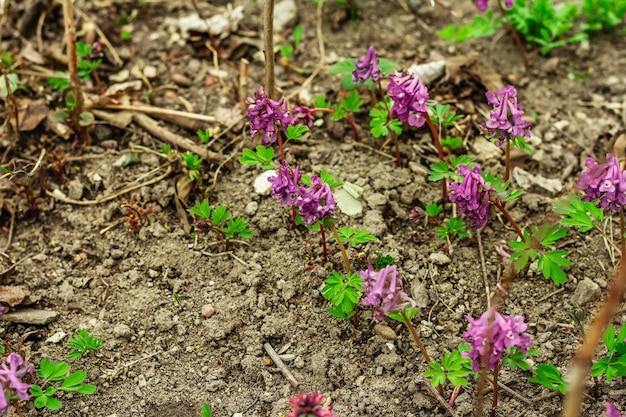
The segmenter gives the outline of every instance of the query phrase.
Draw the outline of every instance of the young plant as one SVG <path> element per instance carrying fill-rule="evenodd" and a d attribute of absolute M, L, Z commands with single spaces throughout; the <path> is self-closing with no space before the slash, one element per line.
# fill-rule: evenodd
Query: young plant
<path fill-rule="evenodd" d="M 433 387 L 444 386 L 447 380 L 455 388 L 468 385 L 467 377 L 471 376 L 476 377 L 476 373 L 471 368 L 472 360 L 462 355 L 462 352 L 469 351 L 471 348 L 469 344 L 462 344 L 458 349 L 443 355 L 440 362 L 432 361 L 428 364 L 431 369 L 424 372 L 424 376 L 431 379 L 431 383 Z"/>
<path fill-rule="evenodd" d="M 302 25 L 297 25 L 294 29 L 292 36 L 293 36 L 293 41 L 292 45 L 284 45 L 280 47 L 284 60 L 283 65 L 289 66 L 289 61 L 294 53 L 298 48 L 300 44 L 302 36 Z"/>
<path fill-rule="evenodd" d="M 203 161 L 201 157 L 191 152 L 188 151 L 182 154 L 182 158 L 184 167 L 187 168 L 189 178 L 197 184 L 195 185 L 202 185 L 202 180 L 201 175 L 198 169 Z"/>
<path fill-rule="evenodd" d="M 46 359 L 42 359 L 40 366 L 36 373 L 43 381 L 41 385 L 33 384 L 29 391 L 34 398 L 34 406 L 39 409 L 45 407 L 52 411 L 58 410 L 62 408 L 62 402 L 54 397 L 59 390 L 88 395 L 93 394 L 96 390 L 96 386 L 89 384 L 82 384 L 87 377 L 87 373 L 83 371 L 76 371 L 70 374 L 70 367 L 67 363 L 63 362 L 54 363 Z M 61 385 L 51 386 L 46 386 L 52 382 L 61 382 Z"/>
<path fill-rule="evenodd" d="M 567 385 L 557 368 L 552 364 L 538 364 L 536 368 L 533 372 L 534 376 L 527 378 L 528 381 L 536 383 L 553 390 L 559 391 L 562 395 L 567 392 Z"/>
<path fill-rule="evenodd" d="M 499 27 L 501 27 L 502 19 L 494 17 L 492 10 L 488 10 L 485 17 L 479 15 L 465 25 L 458 25 L 452 24 L 436 32 L 443 40 L 452 41 L 459 44 L 469 39 L 473 39 L 488 36 L 492 36 Z"/>
<path fill-rule="evenodd" d="M 596 378 L 604 374 L 609 384 L 614 377 L 622 377 L 626 376 L 626 324 L 622 325 L 616 338 L 615 329 L 612 324 L 607 327 L 603 337 L 603 341 L 608 351 L 607 355 L 594 362 L 591 368 L 591 375 Z"/>
<path fill-rule="evenodd" d="M 582 8 L 581 10 L 587 21 L 580 25 L 580 29 L 586 32 L 605 31 L 612 31 L 618 25 L 623 22 L 624 16 L 626 13 L 626 0 L 583 0 Z"/>
<path fill-rule="evenodd" d="M 565 250 L 550 250 L 550 247 L 567 234 L 567 229 L 561 228 L 557 225 L 552 225 L 545 223 L 538 228 L 533 225 L 531 229 L 531 233 L 524 231 L 524 240 L 509 243 L 510 247 L 515 250 L 511 255 L 511 259 L 517 269 L 523 269 L 532 261 L 537 260 L 537 266 L 542 272 L 544 277 L 552 279 L 555 285 L 561 285 L 567 281 L 567 275 L 562 268 L 571 265 L 571 261 L 566 258 L 570 253 Z"/>
<path fill-rule="evenodd" d="M 201 411 L 200 416 L 201 417 L 212 417 L 212 406 L 208 405 L 209 404 L 204 404 Z"/>
<path fill-rule="evenodd" d="M 197 216 L 202 220 L 195 223 L 195 233 L 199 233 L 203 234 L 211 231 L 216 234 L 223 244 L 225 252 L 228 250 L 229 242 L 233 237 L 238 236 L 242 238 L 248 238 L 252 237 L 252 233 L 246 221 L 241 217 L 229 218 L 231 214 L 225 205 L 221 205 L 211 208 L 207 198 L 200 202 L 196 200 L 195 205 L 187 210 L 191 213 Z"/>
<path fill-rule="evenodd" d="M 353 317 L 356 311 L 356 307 L 360 300 L 363 292 L 362 279 L 359 274 L 353 271 L 346 274 L 341 274 L 334 270 L 332 274 L 327 276 L 325 280 L 326 285 L 321 290 L 322 295 L 334 305 L 326 310 L 329 314 L 340 319 L 349 319 Z"/>
<path fill-rule="evenodd" d="M 102 339 L 90 334 L 86 329 L 80 329 L 73 338 L 69 339 L 67 346 L 73 350 L 68 354 L 69 360 L 75 360 L 84 354 L 91 350 L 95 351 L 102 348 Z"/>

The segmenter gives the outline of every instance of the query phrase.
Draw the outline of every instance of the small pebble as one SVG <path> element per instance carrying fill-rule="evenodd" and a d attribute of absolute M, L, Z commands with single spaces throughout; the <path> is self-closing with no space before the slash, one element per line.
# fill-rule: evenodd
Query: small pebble
<path fill-rule="evenodd" d="M 192 82 L 192 80 L 185 76 L 179 73 L 172 73 L 171 76 L 171 81 L 176 84 L 182 87 L 187 87 L 191 86 Z"/>
<path fill-rule="evenodd" d="M 46 341 L 47 342 L 55 344 L 60 342 L 66 335 L 66 333 L 62 331 L 59 331 L 48 338 Z"/>
<path fill-rule="evenodd" d="M 202 306 L 202 316 L 209 318 L 215 314 L 216 312 L 216 308 L 209 304 L 206 304 Z"/>
<path fill-rule="evenodd" d="M 429 259 L 431 261 L 437 265 L 441 266 L 450 264 L 451 260 L 450 257 L 445 254 L 441 252 L 435 252 L 430 254 Z"/>
<path fill-rule="evenodd" d="M 385 339 L 390 340 L 394 340 L 398 337 L 397 336 L 394 330 L 388 326 L 383 324 L 376 324 L 374 327 L 374 332 L 379 336 Z"/>

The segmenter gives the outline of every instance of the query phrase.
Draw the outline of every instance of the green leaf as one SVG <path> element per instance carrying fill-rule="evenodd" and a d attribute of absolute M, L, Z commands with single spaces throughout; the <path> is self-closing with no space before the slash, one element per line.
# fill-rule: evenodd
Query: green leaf
<path fill-rule="evenodd" d="M 304 133 L 305 133 L 309 130 L 308 126 L 300 124 L 296 124 L 298 125 L 289 125 L 286 130 L 285 133 L 287 140 L 301 140 L 303 137 Z"/>
<path fill-rule="evenodd" d="M 604 343 L 610 353 L 614 353 L 615 352 L 614 348 L 615 340 L 615 330 L 614 325 L 610 324 L 604 333 L 603 338 Z"/>
<path fill-rule="evenodd" d="M 94 394 L 97 388 L 95 385 L 88 384 L 84 384 L 77 387 L 75 388 L 78 388 L 72 391 L 85 395 L 89 395 Z"/>
<path fill-rule="evenodd" d="M 204 404 L 201 411 L 200 416 L 201 417 L 212 417 L 212 407 L 207 404 Z M 299 26 L 301 27 L 300 24 Z"/>
<path fill-rule="evenodd" d="M 574 227 L 578 228 L 578 231 L 584 233 L 594 228 L 606 218 L 602 209 L 597 207 L 598 201 L 594 202 L 583 202 L 580 195 L 570 194 L 567 200 L 558 200 L 554 205 L 552 210 L 566 217 L 561 220 L 561 225 Z"/>
<path fill-rule="evenodd" d="M 70 390 L 84 381 L 87 377 L 87 373 L 83 371 L 76 371 L 67 376 L 64 380 L 60 388 L 64 390 Z"/>
<path fill-rule="evenodd" d="M 332 75 L 335 74 L 351 74 L 356 68 L 354 60 L 344 60 L 336 63 L 328 68 L 328 73 Z"/>
<path fill-rule="evenodd" d="M 44 395 L 38 395 L 40 396 L 35 396 L 38 398 L 35 398 L 34 403 L 35 407 L 38 409 L 45 407 L 48 401 L 48 397 Z"/>
<path fill-rule="evenodd" d="M 213 225 L 218 225 L 222 223 L 230 216 L 230 212 L 225 205 L 219 205 L 214 208 L 211 214 L 211 221 Z"/>
<path fill-rule="evenodd" d="M 383 75 L 386 76 L 390 75 L 393 71 L 398 69 L 401 67 L 396 63 L 388 59 L 384 58 L 379 58 L 378 61 L 378 67 Z"/>
<path fill-rule="evenodd" d="M 571 262 L 564 257 L 568 255 L 568 252 L 563 250 L 556 250 L 539 256 L 538 263 L 538 268 L 541 269 L 545 278 L 551 278 L 557 286 L 567 282 L 567 276 L 561 267 L 571 265 Z"/>
<path fill-rule="evenodd" d="M 48 397 L 47 399 L 46 408 L 52 411 L 54 411 L 58 410 L 62 408 L 62 402 L 57 399 L 52 397 Z"/>
<path fill-rule="evenodd" d="M 205 200 L 201 201 L 196 200 L 194 206 L 188 209 L 187 211 L 203 219 L 208 220 L 212 219 L 212 210 L 209 204 L 208 199 L 203 199 Z"/>
<path fill-rule="evenodd" d="M 450 178 L 454 174 L 450 171 L 448 163 L 444 161 L 439 161 L 441 162 L 430 164 L 430 173 L 428 179 L 434 182 L 439 181 L 446 178 Z"/>
<path fill-rule="evenodd" d="M 0 97 L 5 98 L 9 95 L 9 91 L 12 93 L 16 91 L 19 85 L 19 76 L 14 73 L 9 73 L 5 75 L 0 75 Z M 8 82 L 8 90 L 7 87 L 7 80 Z"/>
<path fill-rule="evenodd" d="M 534 377 L 528 377 L 528 381 L 537 383 L 551 389 L 556 390 L 564 394 L 566 393 L 567 387 L 563 379 L 558 370 L 554 365 L 550 364 L 539 364 L 534 371 Z"/>
<path fill-rule="evenodd" d="M 249 238 L 253 236 L 252 231 L 249 229 L 248 224 L 241 216 L 236 218 L 228 220 L 226 227 L 222 228 L 222 230 L 225 234 L 225 239 L 231 239 L 236 234 L 243 238 Z"/>
<path fill-rule="evenodd" d="M 352 91 L 347 94 L 345 98 L 341 101 L 340 106 L 346 111 L 355 113 L 358 112 L 363 102 L 360 97 L 358 91 Z"/>

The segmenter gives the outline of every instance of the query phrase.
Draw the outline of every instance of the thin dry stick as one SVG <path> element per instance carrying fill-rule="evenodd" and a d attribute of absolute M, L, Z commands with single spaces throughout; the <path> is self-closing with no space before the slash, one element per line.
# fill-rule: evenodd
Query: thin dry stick
<path fill-rule="evenodd" d="M 248 73 L 249 63 L 250 63 L 247 59 L 243 58 L 240 60 L 239 73 L 239 86 L 238 90 L 239 100 L 242 110 L 246 108 L 246 99 L 248 96 L 248 86 L 249 82 Z"/>
<path fill-rule="evenodd" d="M 219 60 L 218 51 L 211 45 L 210 41 L 206 41 L 208 42 L 205 42 L 205 46 L 212 52 L 213 56 L 213 64 L 215 71 L 216 74 L 221 85 L 223 90 L 227 91 L 229 89 L 228 88 L 223 78 L 219 69 Z"/>
<path fill-rule="evenodd" d="M 140 188 L 159 182 L 169 176 L 172 171 L 172 167 L 168 165 L 166 172 L 162 175 L 146 182 L 127 187 L 111 195 L 94 200 L 75 200 L 54 193 L 49 190 L 45 190 L 47 195 L 57 200 L 70 204 L 87 206 L 90 205 L 94 205 L 114 200 L 125 194 Z"/>
<path fill-rule="evenodd" d="M 267 96 L 271 99 L 276 99 L 274 72 L 274 60 L 273 27 L 274 0 L 265 0 L 264 4 L 263 13 L 264 50 L 265 62 L 265 88 Z"/>
<path fill-rule="evenodd" d="M 299 384 L 295 378 L 291 373 L 287 367 L 273 348 L 269 343 L 265 343 L 264 348 L 274 363 L 281 373 L 287 380 L 293 388 L 297 388 Z"/>
<path fill-rule="evenodd" d="M 125 110 L 136 111 L 148 114 L 156 114 L 177 116 L 205 122 L 216 122 L 216 117 L 194 113 L 161 108 L 152 106 L 140 105 L 108 104 L 100 106 L 96 104 L 90 107 L 95 108 L 114 110 Z"/>
<path fill-rule="evenodd" d="M 626 287 L 626 262 L 622 259 L 618 270 L 614 279 L 609 288 L 608 295 L 595 317 L 592 324 L 586 332 L 582 345 L 573 359 L 571 367 L 568 373 L 570 382 L 564 404 L 563 413 L 563 417 L 578 417 L 580 412 L 580 405 L 584 390 L 584 384 L 590 370 L 593 356 L 606 328 L 611 321 L 624 295 L 624 291 Z"/>
<path fill-rule="evenodd" d="M 67 41 L 68 67 L 68 71 L 71 88 L 75 99 L 75 108 L 72 116 L 75 126 L 79 126 L 79 116 L 84 110 L 84 98 L 82 92 L 80 79 L 78 73 L 78 61 L 76 49 L 76 30 L 73 12 L 73 5 L 71 0 L 64 0 L 63 7 L 65 30 Z"/>

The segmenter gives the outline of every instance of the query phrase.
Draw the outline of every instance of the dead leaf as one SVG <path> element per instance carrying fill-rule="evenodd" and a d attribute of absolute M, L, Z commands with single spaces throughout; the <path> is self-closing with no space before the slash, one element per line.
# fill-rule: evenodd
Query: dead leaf
<path fill-rule="evenodd" d="M 191 225 L 188 220 L 187 216 L 187 212 L 183 207 L 182 203 L 181 202 L 175 194 L 174 199 L 177 214 L 181 222 L 182 227 L 186 234 L 189 234 L 191 231 Z"/>
<path fill-rule="evenodd" d="M 26 60 L 36 64 L 42 65 L 46 64 L 44 58 L 34 49 L 33 44 L 29 42 L 25 42 L 25 43 L 19 55 Z"/>
<path fill-rule="evenodd" d="M 187 175 L 181 175 L 176 181 L 176 197 L 182 201 L 187 201 L 192 189 L 194 188 L 195 182 Z"/>
<path fill-rule="evenodd" d="M 34 101 L 27 98 L 23 98 L 18 101 L 18 116 L 20 125 L 19 130 L 21 132 L 33 131 L 49 114 L 49 109 L 45 103 L 45 99 L 34 100 Z M 11 124 L 15 130 L 15 118 L 11 117 Z"/>
<path fill-rule="evenodd" d="M 0 286 L 0 299 L 3 303 L 7 303 L 9 306 L 13 307 L 22 303 L 27 294 L 22 287 L 14 286 Z"/>

